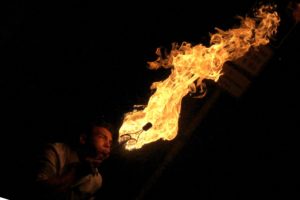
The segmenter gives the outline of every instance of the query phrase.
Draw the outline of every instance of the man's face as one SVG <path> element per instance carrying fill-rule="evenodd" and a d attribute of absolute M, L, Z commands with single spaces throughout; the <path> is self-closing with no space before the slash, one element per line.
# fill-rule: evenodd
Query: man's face
<path fill-rule="evenodd" d="M 92 154 L 90 158 L 96 160 L 94 161 L 99 162 L 99 164 L 108 157 L 109 157 L 112 144 L 112 134 L 107 128 L 101 127 L 94 127 L 92 131 L 91 142 L 92 143 L 90 143 L 94 153 Z"/>

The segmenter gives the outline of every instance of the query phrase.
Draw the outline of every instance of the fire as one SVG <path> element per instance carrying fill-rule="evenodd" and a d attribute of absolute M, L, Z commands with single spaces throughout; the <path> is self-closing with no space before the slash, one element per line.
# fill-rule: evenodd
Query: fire
<path fill-rule="evenodd" d="M 125 114 L 122 125 L 119 130 L 119 142 L 126 142 L 125 148 L 129 150 L 141 148 L 145 144 L 156 141 L 160 139 L 171 140 L 176 137 L 178 130 L 178 122 L 180 114 L 182 98 L 190 92 L 194 92 L 196 88 L 201 89 L 205 78 L 217 81 L 222 74 L 222 67 L 225 62 L 234 60 L 244 55 L 250 48 L 268 44 L 271 36 L 276 33 L 280 20 L 279 16 L 272 6 L 261 6 L 255 13 L 253 18 L 248 17 L 242 18 L 240 27 L 224 31 L 217 29 L 217 33 L 211 35 L 211 45 L 207 47 L 201 44 L 193 46 L 189 43 L 185 42 L 180 45 L 173 44 L 170 54 L 166 57 L 162 58 L 160 48 L 156 52 L 159 56 L 157 60 L 149 63 L 150 69 L 156 69 L 160 67 L 171 68 L 171 73 L 168 78 L 162 81 L 153 83 L 151 87 L 155 91 L 149 100 L 147 105 L 141 110 L 136 109 L 131 112 Z"/>

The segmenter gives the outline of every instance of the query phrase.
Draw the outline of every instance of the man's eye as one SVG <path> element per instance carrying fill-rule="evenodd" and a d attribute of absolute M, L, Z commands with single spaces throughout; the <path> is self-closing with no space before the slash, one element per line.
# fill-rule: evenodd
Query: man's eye
<path fill-rule="evenodd" d="M 102 134 L 99 134 L 98 137 L 100 138 L 104 138 L 105 140 L 106 136 Z"/>

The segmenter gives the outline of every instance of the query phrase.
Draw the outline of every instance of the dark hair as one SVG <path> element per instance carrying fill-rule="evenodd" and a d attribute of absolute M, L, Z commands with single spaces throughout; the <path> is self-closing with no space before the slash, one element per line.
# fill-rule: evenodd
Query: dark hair
<path fill-rule="evenodd" d="M 116 141 L 116 137 L 117 137 L 116 131 L 114 127 L 113 123 L 109 122 L 104 119 L 104 117 L 97 117 L 97 118 L 88 122 L 83 131 L 83 133 L 87 135 L 88 138 L 90 136 L 92 132 L 94 127 L 102 127 L 108 129 L 112 134 L 113 141 Z"/>

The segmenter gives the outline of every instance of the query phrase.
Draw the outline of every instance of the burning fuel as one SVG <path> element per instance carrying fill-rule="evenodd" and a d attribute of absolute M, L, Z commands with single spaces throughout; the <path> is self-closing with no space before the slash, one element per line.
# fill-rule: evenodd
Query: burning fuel
<path fill-rule="evenodd" d="M 254 12 L 254 18 L 249 17 L 241 18 L 241 24 L 239 28 L 230 29 L 226 31 L 216 29 L 217 32 L 211 36 L 210 44 L 209 48 L 201 44 L 193 46 L 189 42 L 184 42 L 180 45 L 174 43 L 169 55 L 162 57 L 160 49 L 156 52 L 158 56 L 157 61 L 148 62 L 150 69 L 156 69 L 162 67 L 171 69 L 171 74 L 165 80 L 153 83 L 151 87 L 155 91 L 149 100 L 147 105 L 141 110 L 135 110 L 125 114 L 124 119 L 119 131 L 119 142 L 123 142 L 126 140 L 125 148 L 129 150 L 141 148 L 145 144 L 156 141 L 160 139 L 171 140 L 176 137 L 178 130 L 178 120 L 180 115 L 182 98 L 187 94 L 203 87 L 203 80 L 209 79 L 217 82 L 222 73 L 222 67 L 225 62 L 234 60 L 243 56 L 250 48 L 268 44 L 270 39 L 277 31 L 280 19 L 273 6 L 262 6 Z"/>

